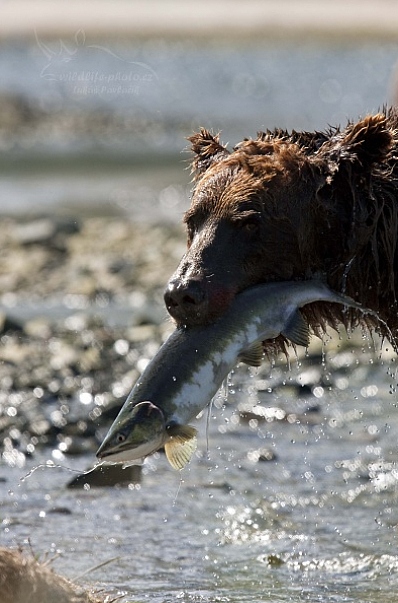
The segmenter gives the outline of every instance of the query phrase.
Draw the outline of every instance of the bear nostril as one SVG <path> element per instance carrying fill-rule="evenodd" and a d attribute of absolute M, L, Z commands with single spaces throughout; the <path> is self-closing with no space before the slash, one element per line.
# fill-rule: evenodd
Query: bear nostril
<path fill-rule="evenodd" d="M 182 299 L 182 303 L 184 304 L 188 304 L 197 305 L 198 303 L 197 298 L 193 297 L 190 295 L 184 295 Z"/>
<path fill-rule="evenodd" d="M 182 289 L 181 293 L 182 295 L 181 300 L 183 305 L 195 305 L 197 306 L 203 303 L 205 295 L 203 286 L 200 281 L 191 280 L 186 284 L 185 289 Z"/>
<path fill-rule="evenodd" d="M 164 294 L 164 300 L 167 308 L 173 308 L 178 306 L 178 302 L 172 291 L 169 286 L 168 286 Z"/>
<path fill-rule="evenodd" d="M 198 306 L 203 303 L 205 297 L 204 290 L 200 282 L 196 281 L 189 281 L 186 283 L 177 280 L 175 281 L 170 281 L 164 294 L 164 299 L 168 309 L 174 309 L 178 308 L 182 309 L 186 307 Z"/>

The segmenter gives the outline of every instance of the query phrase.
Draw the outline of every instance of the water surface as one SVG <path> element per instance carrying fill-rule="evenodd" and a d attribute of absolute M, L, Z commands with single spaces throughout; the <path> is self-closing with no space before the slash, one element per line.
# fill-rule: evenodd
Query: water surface
<path fill-rule="evenodd" d="M 115 560 L 82 578 L 124 595 L 123 601 L 180 601 L 282 602 L 287 601 L 394 602 L 398 584 L 397 514 L 397 446 L 398 415 L 392 392 L 395 382 L 390 361 L 374 362 L 373 353 L 349 350 L 332 355 L 326 366 L 316 360 L 303 367 L 265 367 L 252 376 L 243 368 L 232 375 L 228 396 L 217 396 L 207 423 L 205 412 L 198 424 L 201 433 L 197 456 L 181 475 L 169 468 L 164 455 L 154 455 L 145 466 L 142 484 L 123 488 L 93 488 L 81 491 L 64 489 L 72 474 L 61 468 L 38 469 L 24 481 L 20 481 L 39 460 L 37 456 L 22 467 L 2 466 L 2 476 L 6 479 L 1 492 L 2 544 L 15 545 L 30 543 L 36 552 L 60 553 L 53 567 L 72 578 L 106 560 Z M 269 410 L 267 421 L 239 421 L 236 411 L 238 403 L 260 404 Z M 41 458 L 82 470 L 93 463 L 93 457 L 61 458 L 59 453 Z M 255 462 L 257 452 L 264 448 L 275 456 L 274 460 Z"/>

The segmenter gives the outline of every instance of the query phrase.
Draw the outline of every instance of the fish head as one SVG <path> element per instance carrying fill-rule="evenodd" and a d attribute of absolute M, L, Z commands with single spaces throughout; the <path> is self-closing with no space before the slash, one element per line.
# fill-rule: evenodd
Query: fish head
<path fill-rule="evenodd" d="M 143 401 L 132 407 L 128 405 L 121 410 L 111 427 L 96 455 L 101 461 L 113 463 L 133 461 L 147 456 L 153 453 L 162 446 L 166 435 L 166 425 L 164 415 L 160 408 L 149 401 Z"/>

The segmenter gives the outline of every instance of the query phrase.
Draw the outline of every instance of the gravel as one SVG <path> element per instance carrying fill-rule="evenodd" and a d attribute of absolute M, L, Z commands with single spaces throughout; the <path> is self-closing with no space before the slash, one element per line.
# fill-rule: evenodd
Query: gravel
<path fill-rule="evenodd" d="M 12 465 L 23 465 L 27 455 L 34 455 L 37 449 L 47 447 L 60 456 L 95 452 L 109 426 L 144 366 L 173 328 L 163 304 L 163 288 L 184 250 L 184 236 L 179 227 L 130 223 L 128 219 L 103 217 L 75 219 L 42 216 L 28 222 L 4 217 L 0 224 L 1 249 L 0 257 L 0 441 L 3 461 Z"/>

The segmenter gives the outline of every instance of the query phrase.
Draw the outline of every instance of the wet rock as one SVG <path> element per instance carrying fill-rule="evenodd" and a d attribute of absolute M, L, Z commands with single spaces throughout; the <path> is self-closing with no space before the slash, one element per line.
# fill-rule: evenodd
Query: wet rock
<path fill-rule="evenodd" d="M 314 405 L 307 408 L 304 412 L 292 413 L 288 413 L 287 419 L 289 423 L 299 423 L 304 425 L 313 426 L 318 425 L 324 422 L 324 417 L 322 413 L 321 414 L 322 407 L 318 405 Z"/>
<path fill-rule="evenodd" d="M 50 514 L 71 515 L 73 513 L 71 509 L 67 507 L 58 506 L 55 506 L 45 511 Z"/>
<path fill-rule="evenodd" d="M 79 362 L 81 372 L 86 373 L 96 370 L 100 369 L 102 365 L 101 355 L 100 354 L 100 350 L 96 348 L 92 347 L 81 352 L 78 362 Z"/>
<path fill-rule="evenodd" d="M 126 334 L 130 342 L 134 343 L 147 341 L 153 338 L 155 338 L 156 334 L 156 329 L 154 325 L 148 324 L 147 325 L 143 325 L 132 327 L 128 329 Z"/>
<path fill-rule="evenodd" d="M 27 345 L 24 342 L 8 337 L 5 343 L 7 343 L 0 348 L 0 359 L 13 365 L 17 365 L 22 366 L 28 359 L 31 353 L 33 346 Z"/>
<path fill-rule="evenodd" d="M 225 481 L 222 482 L 218 482 L 214 483 L 215 482 L 201 484 L 202 489 L 203 488 L 212 490 L 213 489 L 222 491 L 226 493 L 230 493 L 234 490 L 233 486 L 229 483 Z"/>
<path fill-rule="evenodd" d="M 276 460 L 276 455 L 273 450 L 268 448 L 263 447 L 256 450 L 249 451 L 247 454 L 247 459 L 254 463 L 261 462 L 267 462 Z"/>
<path fill-rule="evenodd" d="M 52 332 L 50 321 L 45 317 L 38 317 L 26 321 L 23 327 L 24 331 L 28 337 L 36 337 L 40 339 L 48 340 L 51 336 Z"/>
<path fill-rule="evenodd" d="M 142 469 L 140 465 L 134 465 L 124 468 L 123 468 L 122 464 L 117 464 L 113 465 L 100 465 L 96 467 L 90 472 L 79 475 L 69 482 L 67 487 L 71 489 L 77 488 L 86 489 L 93 487 L 127 486 L 131 484 L 139 484 L 141 481 L 141 473 Z"/>
<path fill-rule="evenodd" d="M 282 566 L 286 563 L 285 562 L 279 555 L 273 554 L 269 554 L 262 560 L 265 561 L 270 567 L 277 568 Z"/>
<path fill-rule="evenodd" d="M 117 401 L 113 401 L 106 406 L 102 412 L 101 416 L 104 422 L 109 423 L 109 424 L 114 421 L 120 410 L 122 405 L 121 402 L 116 400 Z"/>
<path fill-rule="evenodd" d="M 21 224 L 18 225 L 14 230 L 15 241 L 21 245 L 28 245 L 36 243 L 48 243 L 54 237 L 56 230 L 55 223 L 49 219 L 44 218 Z"/>
<path fill-rule="evenodd" d="M 16 319 L 15 319 L 10 315 L 6 312 L 0 310 L 0 334 L 8 332 L 18 332 L 22 330 L 22 323 Z"/>
<path fill-rule="evenodd" d="M 94 455 L 94 454 L 98 448 L 98 441 L 93 437 L 89 437 L 85 434 L 79 437 L 76 433 L 79 429 L 76 425 L 68 424 L 62 432 L 57 436 L 58 446 L 58 450 L 64 454 L 70 456 L 77 456 L 89 453 Z M 80 424 L 80 435 L 82 426 Z"/>
<path fill-rule="evenodd" d="M 259 405 L 253 406 L 243 404 L 238 406 L 240 422 L 247 423 L 251 421 L 264 422 L 281 421 L 286 419 L 286 412 L 282 409 L 278 407 L 264 407 Z"/>
<path fill-rule="evenodd" d="M 29 428 L 31 433 L 36 436 L 41 436 L 47 434 L 48 434 L 51 429 L 51 423 L 47 420 L 43 418 L 39 418 L 37 419 L 32 421 Z"/>

